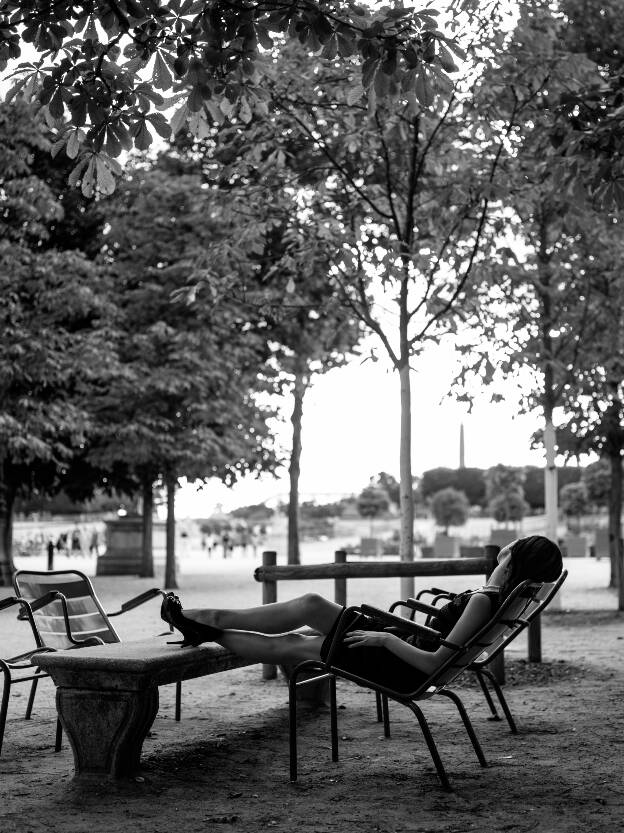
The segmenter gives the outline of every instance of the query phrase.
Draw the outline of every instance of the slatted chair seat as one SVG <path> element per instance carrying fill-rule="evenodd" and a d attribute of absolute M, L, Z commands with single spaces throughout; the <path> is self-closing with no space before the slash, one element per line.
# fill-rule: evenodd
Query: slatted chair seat
<path fill-rule="evenodd" d="M 162 594 L 160 589 L 154 588 L 144 592 L 122 604 L 118 611 L 107 613 L 102 606 L 88 577 L 78 570 L 45 571 L 19 570 L 14 573 L 13 582 L 16 593 L 26 600 L 48 598 L 47 604 L 32 611 L 33 625 L 39 645 L 49 650 L 63 650 L 112 643 L 119 643 L 121 640 L 110 619 L 125 613 Z M 175 719 L 179 722 L 181 715 L 181 683 L 176 683 Z"/>
<path fill-rule="evenodd" d="M 516 587 L 486 624 L 463 644 L 455 644 L 441 637 L 439 633 L 428 627 L 367 605 L 347 608 L 341 616 L 346 617 L 358 613 L 380 620 L 386 627 L 395 628 L 402 633 L 425 634 L 452 651 L 445 662 L 412 692 L 399 692 L 341 669 L 331 662 L 342 637 L 341 627 L 337 628 L 325 662 L 316 660 L 303 662 L 295 667 L 289 682 L 290 736 L 290 781 L 297 781 L 297 755 L 296 694 L 298 687 L 327 678 L 330 684 L 330 707 L 332 750 L 332 760 L 338 761 L 338 741 L 335 687 L 337 678 L 343 678 L 379 693 L 383 702 L 385 734 L 389 736 L 388 699 L 398 702 L 411 710 L 417 719 L 443 787 L 450 790 L 450 783 L 432 734 L 424 714 L 418 703 L 440 695 L 448 697 L 456 706 L 480 764 L 487 767 L 486 760 L 467 712 L 459 696 L 447 687 L 476 660 L 500 641 L 511 630 L 524 620 L 524 615 L 542 584 L 525 581 Z M 315 677 L 299 680 L 300 675 L 313 673 Z"/>

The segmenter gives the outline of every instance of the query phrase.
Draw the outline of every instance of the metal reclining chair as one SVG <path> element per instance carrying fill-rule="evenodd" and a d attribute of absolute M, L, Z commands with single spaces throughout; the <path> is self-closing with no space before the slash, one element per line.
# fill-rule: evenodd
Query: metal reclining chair
<path fill-rule="evenodd" d="M 531 597 L 521 618 L 517 620 L 516 625 L 500 636 L 497 642 L 490 646 L 487 651 L 473 661 L 465 670 L 475 674 L 490 710 L 492 720 L 501 720 L 488 687 L 488 680 L 493 688 L 511 731 L 514 735 L 518 730 L 514 719 L 500 685 L 494 674 L 487 668 L 504 649 L 531 624 L 550 603 L 558 592 L 568 575 L 568 571 L 564 569 L 555 583 L 542 583 Z M 426 619 L 424 624 L 428 626 L 438 610 L 437 606 L 439 602 L 454 599 L 457 594 L 434 587 L 420 591 L 415 598 L 396 602 L 389 608 L 391 612 L 402 606 L 410 609 L 410 618 L 413 622 L 416 612 L 426 613 Z M 381 699 L 378 694 L 377 701 L 378 719 L 381 720 L 383 715 Z M 425 595 L 433 596 L 431 604 L 422 603 L 421 598 Z"/>
<path fill-rule="evenodd" d="M 2 749 L 11 690 L 12 685 L 28 682 L 32 682 L 24 719 L 30 719 L 35 695 L 39 680 L 50 676 L 31 664 L 31 659 L 39 654 L 54 650 L 44 646 L 38 636 L 33 616 L 33 612 L 50 602 L 50 598 L 38 599 L 31 604 L 23 598 L 16 596 L 0 599 L 0 610 L 4 610 L 18 604 L 25 618 L 30 623 L 36 647 L 19 655 L 10 658 L 0 659 L 0 667 L 3 677 L 2 699 L 0 703 L 0 755 Z M 57 720 L 56 749 L 60 749 L 61 728 L 60 721 Z"/>
<path fill-rule="evenodd" d="M 468 668 L 485 651 L 490 651 L 511 630 L 517 627 L 541 585 L 526 581 L 517 586 L 487 623 L 463 645 L 455 644 L 443 638 L 436 630 L 367 605 L 348 608 L 343 614 L 356 612 L 373 617 L 404 633 L 424 634 L 453 651 L 449 658 L 417 688 L 409 693 L 401 693 L 340 669 L 331 662 L 341 636 L 341 628 L 337 628 L 326 661 L 308 660 L 297 665 L 293 671 L 289 683 L 290 745 L 290 780 L 297 781 L 297 759 L 296 692 L 299 687 L 325 679 L 330 681 L 330 705 L 332 760 L 338 761 L 338 742 L 336 696 L 336 678 L 343 678 L 379 693 L 384 707 L 384 723 L 387 735 L 389 734 L 388 711 L 388 698 L 410 708 L 417 719 L 443 787 L 447 790 L 451 789 L 447 774 L 423 711 L 417 703 L 427 700 L 438 694 L 448 697 L 456 706 L 481 766 L 488 765 L 461 698 L 447 687 Z M 312 677 L 298 680 L 300 674 L 317 672 Z"/>
<path fill-rule="evenodd" d="M 88 577 L 78 570 L 45 571 L 17 570 L 14 575 L 13 582 L 16 593 L 23 598 L 30 600 L 51 594 L 55 597 L 48 603 L 44 611 L 40 605 L 33 613 L 33 625 L 39 645 L 50 650 L 55 650 L 84 647 L 95 644 L 116 643 L 121 641 L 110 620 L 162 594 L 161 590 L 154 588 L 144 592 L 122 604 L 119 610 L 112 613 L 105 612 Z M 175 719 L 179 722 L 181 711 L 181 683 L 176 683 Z"/>

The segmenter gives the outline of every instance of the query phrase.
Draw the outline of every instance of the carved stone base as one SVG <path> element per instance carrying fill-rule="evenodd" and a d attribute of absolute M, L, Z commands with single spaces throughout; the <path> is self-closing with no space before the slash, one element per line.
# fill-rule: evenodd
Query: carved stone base
<path fill-rule="evenodd" d="M 57 689 L 57 709 L 73 750 L 76 779 L 81 780 L 97 778 L 119 778 L 135 774 L 139 768 L 142 745 L 158 711 L 158 687 L 154 685 L 141 690 L 94 691 L 61 687 Z"/>

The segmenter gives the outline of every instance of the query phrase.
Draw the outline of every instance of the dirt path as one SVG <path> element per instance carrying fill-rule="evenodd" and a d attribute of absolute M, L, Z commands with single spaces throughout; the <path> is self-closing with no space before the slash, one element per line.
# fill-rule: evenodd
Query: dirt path
<path fill-rule="evenodd" d="M 451 706 L 445 702 L 426 704 L 426 710 L 455 791 L 447 795 L 440 788 L 424 743 L 408 712 L 394 706 L 392 713 L 393 738 L 386 740 L 374 718 L 374 702 L 370 693 L 343 682 L 339 687 L 341 762 L 330 764 L 328 711 L 310 709 L 302 716 L 300 782 L 295 787 L 288 782 L 286 690 L 282 680 L 263 682 L 255 667 L 185 684 L 183 722 L 174 724 L 172 689 L 162 690 L 160 712 L 144 750 L 144 770 L 142 778 L 113 787 L 103 784 L 84 789 L 71 784 L 72 756 L 66 746 L 58 756 L 52 752 L 54 711 L 49 697 L 29 725 L 12 719 L 1 764 L 2 832 L 89 831 L 168 833 L 172 830 L 309 831 L 416 831 L 420 833 L 478 831 L 550 831 L 554 833 L 615 832 L 624 826 L 624 786 L 622 782 L 624 650 L 623 616 L 614 612 L 549 615 L 545 636 L 545 656 L 558 658 L 534 667 L 517 658 L 508 662 L 508 697 L 522 731 L 514 738 L 502 723 L 488 722 L 480 694 L 469 684 L 460 691 L 473 715 L 490 767 L 481 771 Z"/>

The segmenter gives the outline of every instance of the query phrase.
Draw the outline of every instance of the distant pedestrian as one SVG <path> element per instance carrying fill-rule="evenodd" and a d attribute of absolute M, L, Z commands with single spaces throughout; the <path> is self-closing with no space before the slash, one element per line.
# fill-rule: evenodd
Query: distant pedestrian
<path fill-rule="evenodd" d="M 79 529 L 74 529 L 72 533 L 71 540 L 71 550 L 72 554 L 82 554 L 82 546 Z"/>
<path fill-rule="evenodd" d="M 247 555 L 247 549 L 250 542 L 250 538 L 248 530 L 244 528 L 240 531 L 239 538 L 239 544 L 241 548 L 243 557 Z"/>
<path fill-rule="evenodd" d="M 226 531 L 224 531 L 221 536 L 221 540 L 223 548 L 223 558 L 225 559 L 229 557 L 232 548 L 231 543 L 231 539 L 229 533 Z"/>
<path fill-rule="evenodd" d="M 93 530 L 90 540 L 89 547 L 89 552 L 91 555 L 94 554 L 99 557 L 99 538 L 97 530 Z"/>
<path fill-rule="evenodd" d="M 47 570 L 51 572 L 54 568 L 54 558 L 55 546 L 54 542 L 50 539 L 47 545 Z"/>

